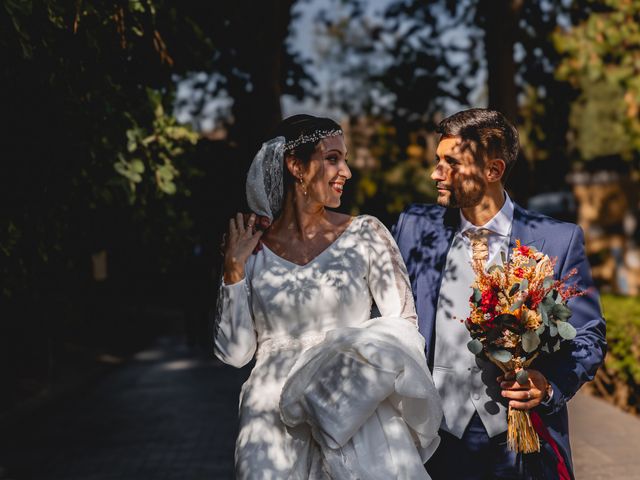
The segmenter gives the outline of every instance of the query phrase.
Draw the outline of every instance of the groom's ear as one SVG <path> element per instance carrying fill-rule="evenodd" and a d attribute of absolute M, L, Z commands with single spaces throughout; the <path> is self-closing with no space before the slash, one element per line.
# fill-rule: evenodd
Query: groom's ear
<path fill-rule="evenodd" d="M 488 182 L 497 182 L 501 181 L 503 177 L 506 170 L 506 162 L 502 159 L 498 158 L 496 159 L 491 159 L 486 162 L 486 166 L 485 170 Z"/>

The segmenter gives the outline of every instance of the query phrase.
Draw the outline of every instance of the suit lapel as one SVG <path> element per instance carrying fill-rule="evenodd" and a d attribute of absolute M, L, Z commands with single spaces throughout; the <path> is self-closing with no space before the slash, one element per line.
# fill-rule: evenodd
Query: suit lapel
<path fill-rule="evenodd" d="M 516 245 L 516 240 L 520 240 L 521 244 L 535 247 L 537 250 L 542 251 L 545 241 L 544 237 L 539 234 L 533 226 L 533 218 L 525 209 L 514 203 L 514 215 L 512 225 L 511 235 L 509 245 L 509 254 Z"/>
<path fill-rule="evenodd" d="M 434 344 L 435 338 L 435 318 L 437 309 L 439 294 L 446 265 L 446 260 L 455 234 L 459 227 L 460 221 L 459 209 L 447 209 L 444 214 L 440 239 L 437 243 L 433 253 L 433 271 L 431 275 L 423 277 L 425 282 L 432 282 L 432 289 L 435 285 L 435 289 L 431 296 L 426 321 L 424 324 L 422 335 L 425 337 L 428 355 L 428 364 L 431 369 L 433 366 Z"/>

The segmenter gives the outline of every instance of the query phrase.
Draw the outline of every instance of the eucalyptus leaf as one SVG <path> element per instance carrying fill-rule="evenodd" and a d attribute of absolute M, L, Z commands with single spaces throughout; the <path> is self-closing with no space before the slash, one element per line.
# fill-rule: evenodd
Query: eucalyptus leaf
<path fill-rule="evenodd" d="M 475 355 L 477 355 L 481 353 L 483 349 L 483 345 L 481 341 L 477 339 L 474 339 L 467 343 L 467 348 Z"/>
<path fill-rule="evenodd" d="M 550 350 L 548 344 L 545 343 L 541 348 L 542 351 L 546 353 L 550 353 Z"/>
<path fill-rule="evenodd" d="M 552 309 L 555 304 L 556 306 L 556 304 L 551 294 L 549 294 L 543 299 L 542 304 L 547 310 L 548 310 Z"/>
<path fill-rule="evenodd" d="M 547 276 L 543 281 L 543 288 L 546 289 L 550 288 L 553 284 L 555 281 L 553 277 L 554 276 Z"/>
<path fill-rule="evenodd" d="M 517 292 L 520 290 L 520 283 L 515 283 L 510 290 L 508 295 L 511 297 L 512 296 Z"/>
<path fill-rule="evenodd" d="M 551 321 L 549 323 L 549 333 L 551 337 L 556 337 L 558 334 L 558 328 L 555 322 Z"/>
<path fill-rule="evenodd" d="M 552 351 L 554 352 L 556 352 L 561 349 L 559 348 L 561 347 L 560 340 L 558 340 L 554 345 Z"/>
<path fill-rule="evenodd" d="M 496 317 L 494 321 L 497 325 L 501 326 L 510 330 L 516 333 L 520 333 L 519 321 L 517 317 L 511 314 L 505 313 L 507 314 L 502 314 Z"/>
<path fill-rule="evenodd" d="M 545 309 L 543 305 L 540 305 L 538 309 L 538 311 L 540 314 L 542 319 L 543 325 L 548 326 L 549 326 L 549 320 L 546 308 Z"/>
<path fill-rule="evenodd" d="M 488 273 L 492 273 L 493 271 L 498 270 L 503 272 L 504 270 L 504 269 L 501 265 L 495 264 L 490 267 L 489 267 L 487 271 Z"/>
<path fill-rule="evenodd" d="M 519 385 L 523 386 L 528 384 L 529 379 L 529 375 L 527 370 L 523 369 L 519 371 L 518 371 L 516 375 L 516 381 L 517 381 Z"/>
<path fill-rule="evenodd" d="M 523 305 L 524 301 L 523 300 L 519 300 L 510 306 L 510 311 L 514 312 L 515 311 Z"/>
<path fill-rule="evenodd" d="M 545 332 L 546 328 L 545 324 L 544 323 L 540 325 L 535 331 L 538 335 L 542 335 Z"/>
<path fill-rule="evenodd" d="M 575 338 L 577 333 L 576 329 L 569 322 L 563 321 L 557 321 L 557 326 L 558 332 L 561 337 L 566 340 L 571 340 Z"/>
<path fill-rule="evenodd" d="M 498 324 L 517 324 L 518 320 L 516 316 L 512 314 L 506 313 L 497 316 L 494 321 Z"/>
<path fill-rule="evenodd" d="M 496 349 L 489 352 L 492 357 L 496 360 L 500 362 L 505 363 L 509 362 L 512 358 L 513 356 L 509 351 L 502 349 Z"/>
<path fill-rule="evenodd" d="M 474 288 L 473 291 L 473 299 L 474 303 L 479 304 L 480 304 L 482 296 L 482 295 L 481 291 L 477 288 Z"/>
<path fill-rule="evenodd" d="M 572 313 L 570 309 L 566 305 L 560 304 L 555 304 L 550 311 L 552 315 L 559 320 L 564 321 L 571 317 Z"/>
<path fill-rule="evenodd" d="M 529 280 L 527 279 L 523 279 L 520 284 L 520 291 L 524 291 L 524 290 L 528 289 L 529 285 Z"/>
<path fill-rule="evenodd" d="M 523 350 L 528 353 L 532 353 L 539 347 L 540 343 L 540 339 L 536 332 L 528 330 L 524 333 L 521 338 Z"/>

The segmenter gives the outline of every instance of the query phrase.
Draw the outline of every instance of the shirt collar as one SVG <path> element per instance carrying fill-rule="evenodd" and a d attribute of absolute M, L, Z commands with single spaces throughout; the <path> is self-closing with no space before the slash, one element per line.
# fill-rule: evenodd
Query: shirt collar
<path fill-rule="evenodd" d="M 460 209 L 460 232 L 463 233 L 468 230 L 473 230 L 483 228 L 490 230 L 493 233 L 503 236 L 509 236 L 511 232 L 511 228 L 514 214 L 514 205 L 507 193 L 505 191 L 505 201 L 502 207 L 488 222 L 481 226 L 476 226 L 467 220 Z"/>

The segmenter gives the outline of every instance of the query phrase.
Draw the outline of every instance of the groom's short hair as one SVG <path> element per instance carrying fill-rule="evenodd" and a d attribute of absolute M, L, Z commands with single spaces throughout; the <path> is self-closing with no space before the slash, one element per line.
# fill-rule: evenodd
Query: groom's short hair
<path fill-rule="evenodd" d="M 505 178 L 517 159 L 519 148 L 519 138 L 517 130 L 506 118 L 502 113 L 494 110 L 479 108 L 475 108 L 458 112 L 442 120 L 436 130 L 444 137 L 459 136 L 464 140 L 476 143 L 479 148 L 483 158 L 502 158 L 506 165 Z"/>

